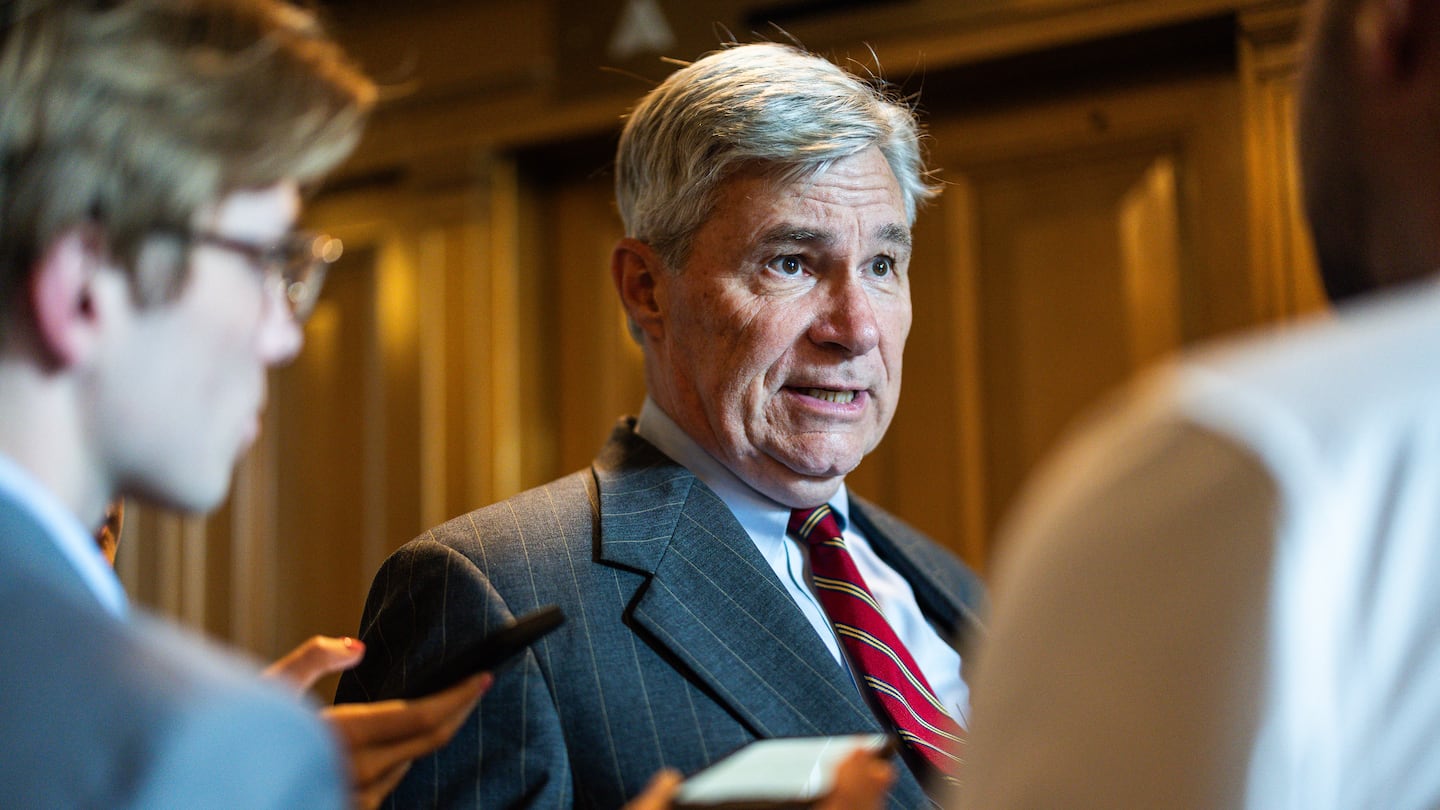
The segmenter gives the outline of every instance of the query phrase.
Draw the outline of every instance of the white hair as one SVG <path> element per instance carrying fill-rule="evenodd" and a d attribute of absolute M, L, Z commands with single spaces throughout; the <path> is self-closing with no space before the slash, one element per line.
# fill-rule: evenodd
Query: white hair
<path fill-rule="evenodd" d="M 712 212 L 715 188 L 736 169 L 758 165 L 784 181 L 815 175 L 837 161 L 876 146 L 882 153 L 900 185 L 908 222 L 913 223 L 918 204 L 939 191 L 926 180 L 919 143 L 920 131 L 913 112 L 874 84 L 861 80 L 825 59 L 785 44 L 761 43 L 730 47 L 710 54 L 672 74 L 638 103 L 624 126 L 616 157 L 616 199 L 627 235 L 650 244 L 673 270 L 685 263 L 693 235 Z"/>

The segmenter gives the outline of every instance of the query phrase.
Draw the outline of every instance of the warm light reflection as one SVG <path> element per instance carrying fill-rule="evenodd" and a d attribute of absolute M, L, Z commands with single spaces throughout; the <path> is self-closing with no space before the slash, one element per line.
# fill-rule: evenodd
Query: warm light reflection
<path fill-rule="evenodd" d="M 1119 222 L 1120 228 L 1121 272 L 1132 368 L 1141 368 L 1175 350 L 1181 342 L 1180 261 L 1177 187 L 1174 161 L 1166 155 L 1155 160 L 1121 200 Z"/>
<path fill-rule="evenodd" d="M 340 347 L 339 342 L 341 313 L 338 304 L 321 296 L 305 325 L 305 347 L 297 359 L 297 364 L 303 365 L 307 369 L 307 373 L 316 377 L 338 367 Z"/>
<path fill-rule="evenodd" d="M 413 257 L 396 242 L 388 239 L 380 253 L 377 269 L 377 312 L 380 344 L 388 368 L 398 368 L 413 361 L 408 359 L 414 355 L 418 332 L 417 271 Z"/>

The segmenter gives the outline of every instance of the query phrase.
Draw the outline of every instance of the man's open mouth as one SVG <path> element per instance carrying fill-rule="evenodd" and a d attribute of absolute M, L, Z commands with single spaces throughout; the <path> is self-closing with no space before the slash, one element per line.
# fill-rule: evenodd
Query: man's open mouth
<path fill-rule="evenodd" d="M 837 404 L 848 404 L 855 399 L 856 394 L 855 390 L 837 390 L 817 388 L 799 388 L 799 392 L 810 397 Z"/>

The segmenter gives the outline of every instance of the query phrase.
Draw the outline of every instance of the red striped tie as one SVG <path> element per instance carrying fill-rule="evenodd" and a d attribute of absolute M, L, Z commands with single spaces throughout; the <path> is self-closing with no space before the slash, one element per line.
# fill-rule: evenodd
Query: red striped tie
<path fill-rule="evenodd" d="M 840 526 L 828 504 L 811 509 L 793 509 L 788 526 L 789 532 L 809 545 L 812 584 L 851 662 L 877 702 L 886 709 L 899 737 L 943 775 L 954 776 L 959 763 L 956 753 L 965 736 L 937 697 L 907 649 L 903 646 L 879 608 L 845 546 Z"/>

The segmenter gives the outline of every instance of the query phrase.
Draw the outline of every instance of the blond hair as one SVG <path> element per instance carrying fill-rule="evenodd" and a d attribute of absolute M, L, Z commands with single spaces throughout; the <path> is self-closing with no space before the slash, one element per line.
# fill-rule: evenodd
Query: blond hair
<path fill-rule="evenodd" d="M 4 313 L 43 247 L 67 228 L 91 222 L 103 233 L 113 257 L 129 268 L 146 236 L 158 229 L 187 227 L 196 211 L 241 188 L 264 188 L 286 179 L 315 180 L 350 153 L 375 97 L 375 88 L 323 32 L 312 14 L 278 0 L 0 0 L 0 86 L 0 315 Z"/>

